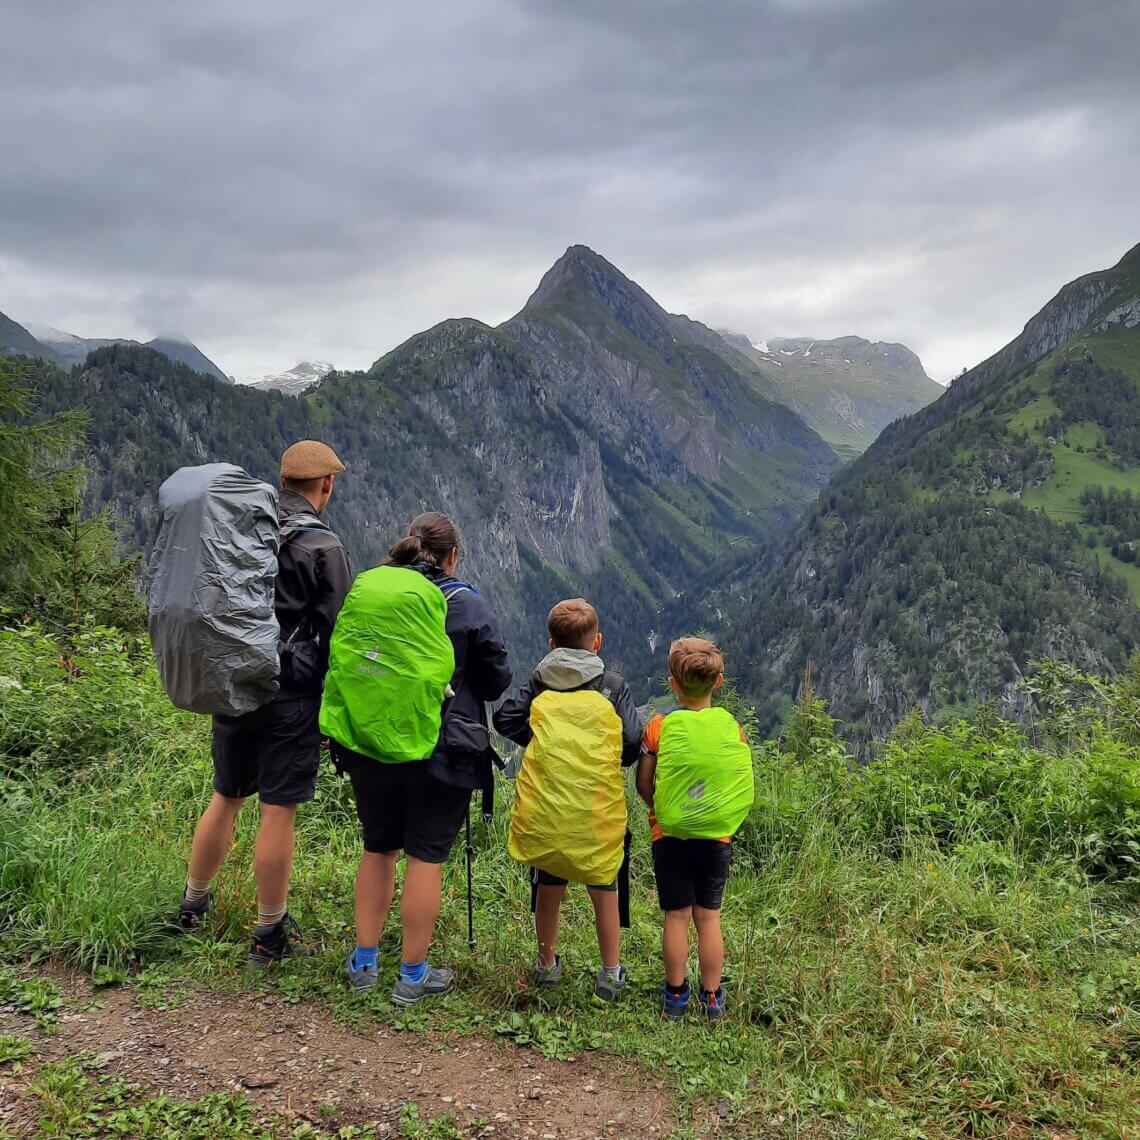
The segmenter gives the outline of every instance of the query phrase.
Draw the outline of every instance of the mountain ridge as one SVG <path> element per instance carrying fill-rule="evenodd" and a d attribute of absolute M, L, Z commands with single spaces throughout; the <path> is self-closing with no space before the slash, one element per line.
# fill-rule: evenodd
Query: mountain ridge
<path fill-rule="evenodd" d="M 558 598 L 582 593 L 595 599 L 603 613 L 610 653 L 643 695 L 661 667 L 651 647 L 661 608 L 714 564 L 759 553 L 781 527 L 788 525 L 838 462 L 834 452 L 792 412 L 759 397 L 746 360 L 738 370 L 697 341 L 716 334 L 669 316 L 641 289 L 593 252 L 574 251 L 537 292 L 539 298 L 496 329 L 471 319 L 450 319 L 413 336 L 362 372 L 333 372 L 299 398 L 216 382 L 141 346 L 105 345 L 68 374 L 43 365 L 39 379 L 46 411 L 80 404 L 91 421 L 92 475 L 88 490 L 90 507 L 109 507 L 124 519 L 130 547 L 145 548 L 154 525 L 157 485 L 178 465 L 225 458 L 275 482 L 277 453 L 296 438 L 326 438 L 349 463 L 329 514 L 361 566 L 379 560 L 414 515 L 427 508 L 449 512 L 464 532 L 465 570 L 495 606 L 524 658 L 543 649 L 545 614 Z"/>
<path fill-rule="evenodd" d="M 1027 712 L 1027 697 L 1018 685 L 1035 657 L 1055 655 L 1092 671 L 1117 670 L 1140 644 L 1140 573 L 1134 564 L 1139 533 L 1130 505 L 1140 490 L 1140 320 L 1139 246 L 1109 269 L 1085 275 L 1060 289 L 1010 343 L 955 381 L 937 402 L 887 427 L 862 457 L 835 475 L 781 550 L 777 565 L 756 579 L 740 574 L 733 587 L 745 599 L 729 624 L 725 643 L 742 658 L 742 682 L 772 718 L 795 691 L 801 671 L 810 663 L 818 690 L 868 739 L 884 736 L 911 707 L 925 714 L 988 699 L 1012 715 Z"/>
<path fill-rule="evenodd" d="M 53 359 L 68 365 L 82 364 L 93 350 L 116 344 L 133 345 L 154 349 L 174 361 L 186 364 L 195 371 L 208 375 L 223 383 L 233 383 L 232 379 L 228 376 L 194 344 L 187 339 L 173 336 L 156 337 L 144 343 L 124 338 L 85 338 L 50 326 L 31 322 L 28 326 L 39 343 L 51 351 Z"/>

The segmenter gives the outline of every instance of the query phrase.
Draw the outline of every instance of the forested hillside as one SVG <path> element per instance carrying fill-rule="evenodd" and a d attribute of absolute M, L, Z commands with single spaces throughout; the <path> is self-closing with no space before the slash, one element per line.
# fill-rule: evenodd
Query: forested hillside
<path fill-rule="evenodd" d="M 1119 669 L 1140 641 L 1135 496 L 1140 489 L 1140 251 L 1138 246 L 1110 270 L 1089 275 L 1065 287 L 1006 348 L 956 381 L 940 401 L 887 429 L 859 461 L 833 478 L 766 576 L 737 575 L 747 603 L 732 618 L 728 642 L 746 686 L 772 718 L 791 697 L 806 665 L 815 668 L 819 690 L 863 738 L 882 736 L 912 707 L 933 715 L 980 701 L 994 701 L 1010 713 L 1025 710 L 1027 697 L 1016 686 L 1031 661 L 1049 654 L 1098 671 Z"/>
<path fill-rule="evenodd" d="M 108 345 L 69 373 L 39 364 L 33 377 L 45 411 L 83 407 L 89 420 L 91 506 L 108 506 L 124 526 L 128 548 L 144 549 L 152 534 L 158 485 L 178 465 L 226 458 L 274 480 L 279 452 L 294 439 L 313 435 L 333 443 L 349 465 L 329 513 L 360 566 L 376 561 L 415 513 L 433 507 L 451 513 L 465 533 L 465 570 L 500 610 L 513 642 L 528 656 L 544 644 L 543 616 L 557 597 L 582 592 L 599 602 L 612 655 L 642 687 L 657 666 L 652 654 L 659 611 L 712 567 L 759 550 L 810 498 L 838 462 L 833 451 L 791 411 L 760 396 L 748 361 L 738 367 L 707 345 L 724 342 L 697 323 L 669 315 L 603 258 L 575 246 L 550 270 L 523 312 L 496 330 L 471 319 L 447 321 L 383 356 L 367 373 L 334 373 L 299 399 L 215 382 L 140 346 Z"/>

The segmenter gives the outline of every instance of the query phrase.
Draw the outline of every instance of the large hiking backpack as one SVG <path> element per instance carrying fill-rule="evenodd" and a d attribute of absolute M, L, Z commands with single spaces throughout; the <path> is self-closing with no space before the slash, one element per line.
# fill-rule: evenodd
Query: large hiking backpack
<path fill-rule="evenodd" d="M 746 818 L 754 800 L 755 788 L 751 749 L 740 737 L 740 727 L 730 713 L 720 706 L 699 710 L 676 710 L 662 721 L 655 776 L 654 815 L 664 835 L 684 839 L 715 839 L 733 836 Z"/>
<path fill-rule="evenodd" d="M 447 603 L 441 589 L 416 569 L 383 565 L 358 575 L 339 613 L 330 644 L 330 654 L 320 718 L 321 732 L 348 749 L 387 763 L 426 760 L 434 750 L 440 735 L 442 707 L 455 668 L 454 651 L 446 630 Z"/>
<path fill-rule="evenodd" d="M 198 713 L 233 716 L 250 712 L 271 700 L 277 691 L 279 626 L 273 608 L 280 536 L 275 489 L 232 464 L 215 463 L 179 469 L 162 484 L 159 493 L 159 529 L 149 565 L 148 611 L 151 640 L 161 679 L 175 706 Z"/>
<path fill-rule="evenodd" d="M 567 692 L 545 689 L 533 698 L 530 714 L 532 740 L 526 749 L 516 780 L 516 797 L 512 808 L 507 851 L 516 861 L 571 881 L 601 887 L 614 882 L 622 865 L 627 816 L 621 765 L 623 741 L 622 724 L 613 702 L 621 682 L 614 674 L 605 673 L 600 688 L 587 687 Z"/>

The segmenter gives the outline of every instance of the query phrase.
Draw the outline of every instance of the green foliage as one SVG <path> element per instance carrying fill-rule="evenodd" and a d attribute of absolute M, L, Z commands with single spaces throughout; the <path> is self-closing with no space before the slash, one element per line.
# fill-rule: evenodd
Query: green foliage
<path fill-rule="evenodd" d="M 22 979 L 0 965 L 0 1005 L 10 1005 L 21 1011 L 34 1017 L 42 1032 L 49 1033 L 56 1028 L 57 1011 L 64 1005 L 57 984 L 49 979 L 37 977 Z"/>
<path fill-rule="evenodd" d="M 89 623 L 113 623 L 122 629 L 141 630 L 145 625 L 145 611 L 136 587 L 137 564 L 117 557 L 115 536 L 104 513 L 84 518 L 83 492 L 86 472 L 73 459 L 81 443 L 84 417 L 66 410 L 46 417 L 36 411 L 32 385 L 51 368 L 29 359 L 0 357 L 0 611 L 37 618 L 59 633 L 76 632 Z"/>
<path fill-rule="evenodd" d="M 124 764 L 159 741 L 171 749 L 188 740 L 198 743 L 200 722 L 173 709 L 166 700 L 153 665 L 148 643 L 134 635 L 99 627 L 63 642 L 32 626 L 0 630 L 0 774 L 33 773 L 53 768 L 74 772 L 96 764 Z"/>
<path fill-rule="evenodd" d="M 619 1006 L 602 1008 L 590 996 L 597 951 L 589 908 L 579 891 L 567 894 L 561 948 L 568 976 L 553 994 L 534 993 L 521 981 L 534 949 L 527 882 L 504 854 L 509 784 L 491 826 L 475 821 L 476 950 L 465 944 L 463 860 L 445 866 L 443 915 L 434 956 L 457 967 L 460 991 L 428 1010 L 394 1011 L 382 991 L 363 999 L 344 988 L 337 970 L 351 939 L 352 869 L 360 848 L 350 794 L 328 767 L 322 770 L 316 802 L 301 813 L 291 903 L 317 953 L 252 982 L 241 973 L 254 901 L 250 867 L 255 820 L 240 819 L 233 852 L 218 881 L 216 913 L 202 939 L 167 938 L 194 820 L 210 793 L 207 725 L 169 710 L 159 687 L 126 641 L 87 646 L 92 692 L 122 672 L 140 692 L 128 725 L 67 740 L 54 722 L 66 700 L 21 703 L 4 730 L 8 741 L 50 736 L 67 755 L 64 763 L 41 751 L 34 766 L 21 761 L 0 793 L 0 950 L 21 957 L 57 956 L 120 982 L 130 965 L 138 1001 L 173 1011 L 199 986 L 264 985 L 278 1000 L 318 1002 L 363 1028 L 382 1022 L 409 1032 L 493 1033 L 556 1058 L 593 1050 L 637 1059 L 675 1091 L 683 1119 L 699 1119 L 709 1099 L 731 1105 L 730 1135 L 786 1134 L 771 1122 L 780 1117 L 827 1133 L 852 1128 L 874 1136 L 1005 1134 L 1032 1118 L 1081 1135 L 1120 1131 L 1140 1095 L 1132 1044 L 1140 1033 L 1140 943 L 1136 750 L 1124 741 L 1135 678 L 1072 691 L 1095 708 L 1076 717 L 1070 745 L 1041 732 L 1038 746 L 982 708 L 975 722 L 933 727 L 912 715 L 874 764 L 855 764 L 823 702 L 805 686 L 779 741 L 756 741 L 757 804 L 739 836 L 724 908 L 731 1021 L 714 1032 L 696 1023 L 664 1027 L 656 1013 L 660 919 L 653 894 L 645 813 L 634 806 L 633 923 L 622 948 L 635 980 Z M 189 1134 L 214 1112 L 237 1137 L 246 1126 L 233 1101 L 178 1103 L 130 1092 L 117 1107 L 101 1100 L 106 1084 L 61 1071 L 40 1109 L 43 1120 L 117 1122 L 178 1122 Z M 33 686 L 57 670 L 60 648 L 50 637 L 11 636 L 2 648 Z M 460 1125 L 445 1117 L 430 1122 L 408 1107 L 401 1125 L 413 1136 L 448 1136 Z M 399 951 L 394 925 L 381 942 L 385 989 Z M 747 723 L 747 710 L 728 686 L 724 704 Z"/>
<path fill-rule="evenodd" d="M 0 1034 L 0 1065 L 9 1064 L 23 1060 L 35 1054 L 35 1049 L 31 1042 L 21 1036 L 10 1034 Z"/>

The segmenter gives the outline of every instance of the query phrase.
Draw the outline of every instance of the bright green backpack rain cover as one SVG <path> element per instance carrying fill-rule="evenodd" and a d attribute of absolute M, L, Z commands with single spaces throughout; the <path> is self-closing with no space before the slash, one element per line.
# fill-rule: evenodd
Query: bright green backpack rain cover
<path fill-rule="evenodd" d="M 383 762 L 394 763 L 427 759 L 435 749 L 440 733 L 442 704 L 455 667 L 453 647 L 445 631 L 447 603 L 441 590 L 417 570 L 401 567 L 382 566 L 358 575 L 338 616 L 330 644 L 330 658 L 320 716 L 321 732 L 345 747 Z"/>
<path fill-rule="evenodd" d="M 679 710 L 666 716 L 661 727 L 655 779 L 654 814 L 664 835 L 683 839 L 732 837 L 748 815 L 755 793 L 751 748 L 741 740 L 739 724 L 725 708 L 716 707 L 700 710 Z"/>

